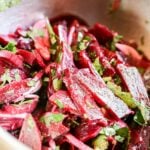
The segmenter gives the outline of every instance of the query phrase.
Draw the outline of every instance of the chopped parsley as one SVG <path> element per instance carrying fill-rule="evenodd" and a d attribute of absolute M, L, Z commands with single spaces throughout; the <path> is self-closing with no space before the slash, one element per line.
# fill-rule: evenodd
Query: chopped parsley
<path fill-rule="evenodd" d="M 44 37 L 44 31 L 41 29 L 34 29 L 33 27 L 33 29 L 27 32 L 26 36 L 31 38 L 34 39 L 36 37 Z"/>
<path fill-rule="evenodd" d="M 5 72 L 1 77 L 2 82 L 1 86 L 3 86 L 7 83 L 10 83 L 12 81 L 12 77 L 10 75 L 10 70 L 8 69 L 7 68 Z"/>
<path fill-rule="evenodd" d="M 4 47 L 3 48 L 0 44 L 0 50 L 7 50 L 11 52 L 16 53 L 16 46 L 15 42 L 12 41 L 10 42 Z"/>
<path fill-rule="evenodd" d="M 110 48 L 113 52 L 114 50 L 115 52 L 116 48 L 115 44 L 119 42 L 123 37 L 122 35 L 116 35 L 115 37 L 114 35 L 112 42 L 110 44 Z"/>
<path fill-rule="evenodd" d="M 16 5 L 20 2 L 22 1 L 20 0 L 0 0 L 0 12 L 5 11 L 7 9 Z"/>
<path fill-rule="evenodd" d="M 52 82 L 54 90 L 57 91 L 61 89 L 62 87 L 62 80 L 61 80 L 57 78 L 53 79 L 53 82 Z"/>
<path fill-rule="evenodd" d="M 103 75 L 104 69 L 101 63 L 100 62 L 98 57 L 94 60 L 93 65 L 98 73 L 101 75 Z"/>
<path fill-rule="evenodd" d="M 60 109 L 64 108 L 64 106 L 62 102 L 58 99 L 56 99 L 55 102 Z"/>
<path fill-rule="evenodd" d="M 77 51 L 79 51 L 87 49 L 87 48 L 89 45 L 91 41 L 91 38 L 89 36 L 85 36 L 79 43 L 78 41 L 77 47 Z"/>
<path fill-rule="evenodd" d="M 52 123 L 56 123 L 61 122 L 64 120 L 65 116 L 61 113 L 48 113 L 46 114 L 40 118 L 40 121 L 44 123 L 47 127 L 48 126 Z"/>

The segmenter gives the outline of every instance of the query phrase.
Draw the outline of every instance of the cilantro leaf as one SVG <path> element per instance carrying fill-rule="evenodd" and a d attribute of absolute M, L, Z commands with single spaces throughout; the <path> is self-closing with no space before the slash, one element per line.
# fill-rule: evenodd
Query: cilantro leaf
<path fill-rule="evenodd" d="M 44 35 L 44 31 L 41 29 L 31 29 L 33 30 L 28 31 L 26 35 L 26 36 L 31 38 L 34 39 L 36 37 L 43 37 Z"/>
<path fill-rule="evenodd" d="M 108 84 L 107 85 L 110 90 L 117 96 L 122 100 L 131 108 L 136 108 L 137 106 L 136 101 L 131 95 L 129 92 L 123 92 L 121 88 L 121 87 L 110 81 L 106 83 Z"/>
<path fill-rule="evenodd" d="M 0 12 L 2 11 L 6 11 L 5 10 L 18 4 L 21 0 L 0 0 Z"/>
<path fill-rule="evenodd" d="M 1 86 L 3 86 L 8 82 L 9 84 L 12 80 L 12 78 L 11 78 L 9 69 L 7 69 L 3 75 L 1 77 L 2 82 Z"/>
<path fill-rule="evenodd" d="M 57 37 L 50 23 L 48 17 L 47 19 L 47 27 L 50 37 L 50 41 L 53 46 L 57 41 Z"/>
<path fill-rule="evenodd" d="M 89 36 L 85 36 L 79 43 L 78 41 L 77 47 L 77 51 L 85 50 L 89 45 L 91 41 L 91 38 Z"/>
<path fill-rule="evenodd" d="M 107 141 L 107 137 L 104 135 L 100 135 L 98 136 L 93 140 L 92 144 L 95 150 L 107 150 L 109 146 L 109 142 Z"/>
<path fill-rule="evenodd" d="M 57 78 L 53 79 L 53 82 L 52 82 L 54 90 L 57 91 L 61 89 L 62 87 L 62 80 L 61 80 Z"/>
<path fill-rule="evenodd" d="M 27 84 L 30 88 L 31 87 L 35 86 L 36 82 L 35 80 L 31 80 L 27 82 Z"/>
<path fill-rule="evenodd" d="M 40 118 L 41 123 L 42 122 L 47 126 L 48 126 L 52 123 L 55 123 L 62 122 L 65 117 L 63 114 L 59 113 L 49 113 L 45 115 Z"/>
<path fill-rule="evenodd" d="M 103 134 L 107 136 L 112 136 L 116 134 L 115 128 L 114 130 L 112 127 L 105 127 L 107 128 L 103 128 L 100 132 L 100 134 Z"/>
<path fill-rule="evenodd" d="M 93 65 L 98 73 L 101 75 L 103 75 L 104 69 L 101 63 L 100 62 L 98 56 L 93 63 Z"/>
<path fill-rule="evenodd" d="M 144 105 L 146 104 L 140 103 L 139 102 L 137 106 L 138 108 L 135 115 L 134 116 L 133 120 L 138 124 L 142 126 L 143 125 L 147 124 L 147 123 L 150 119 L 150 112 L 149 108 L 148 108 Z"/>
<path fill-rule="evenodd" d="M 15 44 L 16 46 L 15 42 L 12 41 L 10 42 L 4 47 L 0 46 L 0 50 L 6 50 L 10 51 L 14 53 L 16 53 L 16 48 Z"/>
<path fill-rule="evenodd" d="M 122 35 L 116 35 L 115 37 L 114 35 L 112 42 L 110 44 L 110 48 L 113 52 L 114 50 L 115 52 L 116 48 L 115 44 L 119 42 L 123 37 Z"/>
<path fill-rule="evenodd" d="M 62 102 L 60 100 L 56 99 L 55 102 L 60 109 L 64 108 L 64 106 Z"/>

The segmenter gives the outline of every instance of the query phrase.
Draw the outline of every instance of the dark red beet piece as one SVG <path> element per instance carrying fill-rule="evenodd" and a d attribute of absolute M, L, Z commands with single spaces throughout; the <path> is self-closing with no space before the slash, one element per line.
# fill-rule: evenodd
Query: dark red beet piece
<path fill-rule="evenodd" d="M 81 124 L 75 128 L 75 136 L 80 140 L 84 142 L 89 140 L 90 139 L 91 139 L 97 136 L 100 132 L 101 128 L 102 128 L 98 122 L 98 120 L 93 120 L 95 121 L 85 122 Z"/>
<path fill-rule="evenodd" d="M 93 34 L 98 40 L 100 43 L 105 44 L 107 42 L 112 40 L 113 38 L 113 32 L 109 29 L 107 29 L 109 28 L 101 24 L 98 23 L 94 25 L 95 26 L 88 31 Z"/>

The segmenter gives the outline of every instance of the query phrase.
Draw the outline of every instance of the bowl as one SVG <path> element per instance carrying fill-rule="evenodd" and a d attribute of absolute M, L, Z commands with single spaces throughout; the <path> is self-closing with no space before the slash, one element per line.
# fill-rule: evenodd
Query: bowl
<path fill-rule="evenodd" d="M 0 13 L 0 34 L 6 34 L 14 31 L 18 27 L 26 27 L 30 25 L 37 20 L 41 19 L 47 16 L 50 18 L 62 14 L 67 14 L 65 13 L 73 14 L 82 18 L 90 25 L 92 25 L 96 22 L 99 22 L 107 26 L 111 29 L 117 32 L 122 35 L 129 40 L 133 39 L 139 44 L 139 48 L 142 49 L 146 56 L 150 59 L 150 47 L 149 43 L 150 39 L 150 0 L 139 1 L 135 0 L 125 0 L 121 2 L 119 9 L 112 13 L 110 13 L 109 9 L 112 2 L 111 0 L 71 0 L 22 0 L 19 4 L 5 11 Z M 0 148 L 4 150 L 10 150 L 16 149 L 16 143 L 20 143 L 11 137 L 5 131 L 3 135 L 4 136 L 0 135 L 0 141 L 3 141 Z M 18 145 L 23 147 L 18 149 L 22 149 L 28 150 L 28 148 L 22 145 Z"/>

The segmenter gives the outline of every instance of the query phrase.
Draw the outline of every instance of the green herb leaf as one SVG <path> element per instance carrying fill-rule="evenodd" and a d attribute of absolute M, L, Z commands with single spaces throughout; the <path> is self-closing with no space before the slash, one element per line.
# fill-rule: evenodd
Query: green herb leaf
<path fill-rule="evenodd" d="M 36 82 L 35 80 L 31 80 L 27 82 L 27 84 L 30 88 L 31 87 L 35 86 Z"/>
<path fill-rule="evenodd" d="M 120 86 L 119 86 L 114 83 L 109 81 L 108 83 L 107 81 L 107 85 L 110 90 L 117 96 L 122 100 L 131 108 L 136 108 L 137 107 L 136 100 L 133 98 L 129 92 L 123 92 Z"/>
<path fill-rule="evenodd" d="M 18 81 L 22 80 L 21 79 L 21 77 L 18 72 L 19 71 L 15 72 L 15 73 L 14 77 L 15 75 L 15 80 Z"/>
<path fill-rule="evenodd" d="M 6 11 L 5 10 L 18 4 L 21 0 L 0 0 L 0 12 L 2 11 Z"/>
<path fill-rule="evenodd" d="M 31 38 L 34 39 L 36 37 L 43 37 L 44 35 L 44 31 L 41 29 L 32 29 L 32 30 L 27 32 L 26 36 Z"/>
<path fill-rule="evenodd" d="M 85 36 L 79 43 L 78 41 L 77 47 L 77 51 L 79 51 L 87 49 L 87 48 L 89 45 L 91 41 L 91 38 L 89 36 Z"/>
<path fill-rule="evenodd" d="M 62 122 L 65 117 L 63 114 L 59 113 L 49 113 L 45 115 L 40 118 L 40 121 L 44 123 L 44 125 L 45 123 L 47 127 L 48 126 L 52 123 L 55 123 Z"/>
<path fill-rule="evenodd" d="M 63 55 L 63 53 L 61 52 L 59 52 L 56 59 L 56 62 L 59 63 L 61 62 Z"/>
<path fill-rule="evenodd" d="M 92 144 L 95 150 L 107 150 L 109 146 L 109 142 L 107 141 L 107 137 L 104 135 L 100 135 L 98 136 L 93 140 Z"/>
<path fill-rule="evenodd" d="M 6 69 L 5 73 L 1 76 L 2 83 L 1 86 L 3 86 L 8 82 L 9 84 L 12 80 L 12 78 L 11 78 L 9 69 Z"/>
<path fill-rule="evenodd" d="M 105 127 L 107 128 L 103 128 L 100 132 L 100 134 L 103 134 L 107 136 L 112 136 L 116 134 L 115 128 L 114 130 L 112 127 Z"/>
<path fill-rule="evenodd" d="M 28 117 L 27 124 L 28 122 L 28 126 L 31 130 L 32 129 L 35 127 L 35 123 L 32 116 L 31 115 Z"/>
<path fill-rule="evenodd" d="M 16 48 L 15 44 L 16 46 L 15 42 L 11 41 L 13 42 L 9 42 L 5 47 L 0 46 L 0 50 L 6 50 L 10 51 L 14 53 L 16 53 Z"/>
<path fill-rule="evenodd" d="M 135 116 L 134 114 L 134 118 L 133 118 L 135 122 L 142 126 L 146 124 L 147 124 L 147 123 L 150 119 L 150 113 L 149 109 L 144 105 L 146 104 L 140 103 L 139 103 L 137 107 L 138 107 L 138 111 L 137 109 Z"/>
<path fill-rule="evenodd" d="M 116 135 L 115 138 L 117 141 L 122 143 L 125 139 L 126 138 L 119 136 L 121 135 Z"/>
<path fill-rule="evenodd" d="M 113 52 L 114 50 L 115 52 L 116 48 L 115 44 L 119 42 L 123 37 L 122 35 L 116 35 L 115 37 L 114 35 L 112 42 L 110 44 L 110 48 Z"/>
<path fill-rule="evenodd" d="M 58 146 L 56 146 L 55 150 L 60 150 L 60 147 Z"/>
<path fill-rule="evenodd" d="M 98 56 L 93 63 L 93 65 L 98 73 L 101 75 L 103 75 L 104 69 L 100 62 Z"/>
<path fill-rule="evenodd" d="M 124 128 L 121 128 L 117 130 L 116 129 L 116 134 L 115 139 L 119 142 L 123 143 L 122 147 L 127 147 L 129 143 L 130 139 L 130 133 L 128 128 L 126 127 L 122 127 Z"/>
<path fill-rule="evenodd" d="M 60 100 L 56 99 L 55 102 L 60 109 L 64 108 L 64 106 L 62 102 Z"/>
<path fill-rule="evenodd" d="M 57 91 L 61 89 L 62 87 L 62 80 L 61 80 L 57 78 L 53 79 L 53 84 L 52 82 L 54 90 Z"/>
<path fill-rule="evenodd" d="M 49 21 L 49 19 L 47 19 L 47 26 L 50 37 L 50 41 L 53 46 L 57 41 L 57 37 Z"/>

